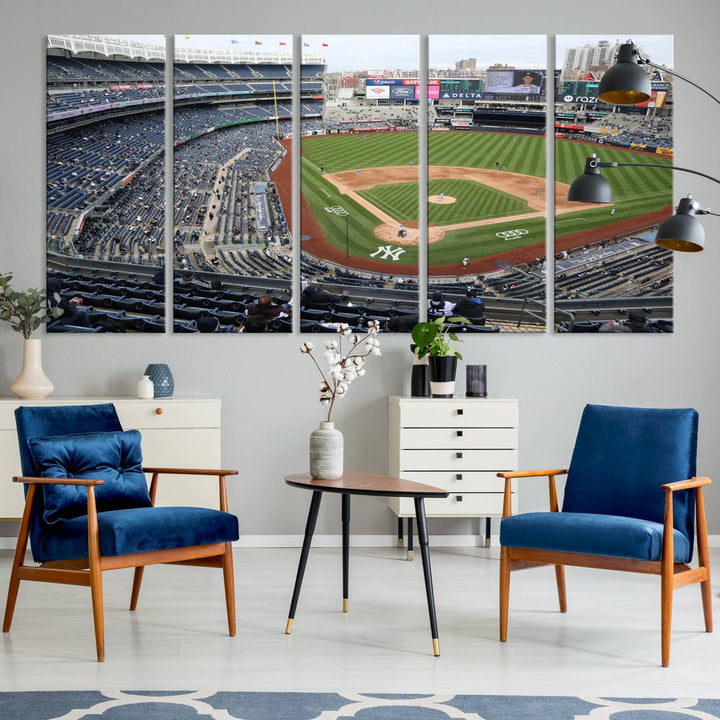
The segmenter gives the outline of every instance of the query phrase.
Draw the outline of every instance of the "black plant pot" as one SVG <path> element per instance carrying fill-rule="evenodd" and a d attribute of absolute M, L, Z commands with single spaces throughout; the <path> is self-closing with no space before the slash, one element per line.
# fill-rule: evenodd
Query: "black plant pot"
<path fill-rule="evenodd" d="M 455 356 L 429 356 L 430 382 L 432 397 L 440 397 L 451 398 L 454 394 L 455 382 L 458 358 Z"/>

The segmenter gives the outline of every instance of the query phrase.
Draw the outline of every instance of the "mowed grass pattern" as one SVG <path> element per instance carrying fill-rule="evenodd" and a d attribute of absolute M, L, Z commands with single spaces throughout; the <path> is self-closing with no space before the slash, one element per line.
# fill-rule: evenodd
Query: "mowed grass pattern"
<path fill-rule="evenodd" d="M 418 134 L 410 132 L 372 135 L 316 136 L 302 139 L 302 191 L 329 242 L 353 255 L 369 256 L 380 244 L 373 231 L 380 221 L 334 188 L 320 173 L 320 167 L 326 173 L 374 167 L 417 165 L 419 160 Z M 428 136 L 429 165 L 498 169 L 537 177 L 540 188 L 545 184 L 545 137 L 472 132 L 435 132 Z M 612 185 L 615 214 L 608 205 L 555 217 L 555 236 L 561 236 L 662 209 L 672 202 L 672 172 L 646 168 L 621 167 L 602 171 Z M 484 227 L 448 231 L 443 240 L 429 246 L 430 265 L 453 263 L 465 257 L 482 257 L 515 247 L 545 242 L 545 218 L 529 217 L 520 223 L 516 220 Z M 495 193 L 496 208 L 470 198 L 463 192 L 463 201 L 450 205 L 429 205 L 429 222 L 436 226 L 518 214 L 528 209 L 522 200 L 514 198 L 503 207 L 499 198 L 506 194 L 477 184 L 481 191 Z M 582 172 L 586 158 L 595 151 L 603 161 L 632 162 L 632 152 L 558 139 L 555 144 L 555 168 L 557 180 L 568 184 Z M 371 188 L 361 194 L 401 223 L 416 221 L 419 216 L 419 189 L 417 183 L 399 183 Z M 637 163 L 654 163 L 671 166 L 671 158 L 638 153 L 633 154 Z M 528 230 L 528 234 L 511 241 L 496 237 L 498 233 L 519 227 Z M 434 180 L 429 183 L 429 194 L 453 194 L 446 183 L 462 181 L 444 180 L 439 187 Z M 418 263 L 415 247 L 407 246 L 401 262 Z M 339 206 L 350 213 L 348 221 L 327 209 Z"/>

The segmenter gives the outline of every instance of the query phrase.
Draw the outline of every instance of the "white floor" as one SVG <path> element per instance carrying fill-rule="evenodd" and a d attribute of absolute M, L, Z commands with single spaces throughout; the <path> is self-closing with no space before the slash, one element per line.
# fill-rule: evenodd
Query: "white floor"
<path fill-rule="evenodd" d="M 0 690 L 71 689 L 147 689 L 506 694 L 648 697 L 720 697 L 720 632 L 705 634 L 698 585 L 675 591 L 671 668 L 660 668 L 659 578 L 639 575 L 567 568 L 568 614 L 558 613 L 553 570 L 545 567 L 512 575 L 509 639 L 504 645 L 497 640 L 497 550 L 437 547 L 431 551 L 442 656 L 433 658 L 420 560 L 407 562 L 402 551 L 393 547 L 351 550 L 349 614 L 341 613 L 341 560 L 339 549 L 312 550 L 292 635 L 284 633 L 299 549 L 239 549 L 235 551 L 238 617 L 238 637 L 227 637 L 220 572 L 201 568 L 159 566 L 147 569 L 137 612 L 127 611 L 132 571 L 105 572 L 106 662 L 96 664 L 88 589 L 37 583 L 22 583 L 11 633 L 1 636 Z M 0 588 L 6 588 L 11 554 L 4 550 L 0 557 Z M 712 550 L 715 574 L 719 579 L 720 551 Z M 719 619 L 718 591 L 714 590 L 714 612 Z"/>

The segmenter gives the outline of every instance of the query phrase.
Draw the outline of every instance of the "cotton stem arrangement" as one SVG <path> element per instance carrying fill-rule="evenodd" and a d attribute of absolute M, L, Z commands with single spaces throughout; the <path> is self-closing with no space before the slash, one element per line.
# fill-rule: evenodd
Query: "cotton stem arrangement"
<path fill-rule="evenodd" d="M 328 407 L 326 420 L 330 422 L 336 399 L 347 394 L 350 385 L 356 378 L 365 374 L 365 363 L 371 355 L 381 355 L 378 337 L 378 321 L 370 321 L 365 335 L 353 333 L 348 324 L 339 324 L 337 329 L 338 337 L 325 343 L 323 355 L 328 367 L 327 372 L 322 369 L 314 354 L 315 346 L 310 342 L 304 342 L 300 348 L 300 352 L 309 356 L 317 368 L 322 378 L 319 387 L 321 404 Z"/>

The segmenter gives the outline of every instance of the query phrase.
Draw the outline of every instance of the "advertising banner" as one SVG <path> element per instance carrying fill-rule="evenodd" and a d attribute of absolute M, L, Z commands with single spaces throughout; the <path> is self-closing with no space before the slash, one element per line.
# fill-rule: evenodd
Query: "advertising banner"
<path fill-rule="evenodd" d="M 366 99 L 383 99 L 390 98 L 390 86 L 386 85 L 366 85 Z"/>

